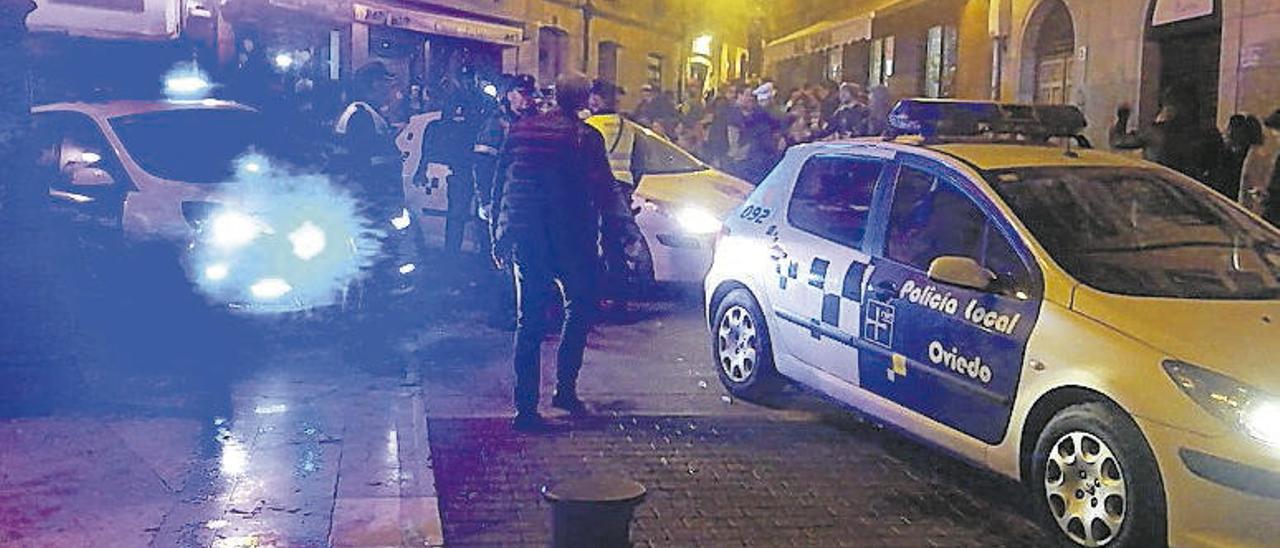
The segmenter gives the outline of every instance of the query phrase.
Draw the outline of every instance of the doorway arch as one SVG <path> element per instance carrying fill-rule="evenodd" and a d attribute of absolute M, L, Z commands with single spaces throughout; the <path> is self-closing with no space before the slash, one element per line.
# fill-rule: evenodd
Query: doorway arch
<path fill-rule="evenodd" d="M 1037 103 L 1064 104 L 1071 102 L 1074 96 L 1075 55 L 1076 41 L 1074 20 L 1066 3 L 1062 0 L 1043 0 L 1038 3 L 1029 16 L 1023 37 L 1019 98 L 1024 101 L 1032 101 Z"/>

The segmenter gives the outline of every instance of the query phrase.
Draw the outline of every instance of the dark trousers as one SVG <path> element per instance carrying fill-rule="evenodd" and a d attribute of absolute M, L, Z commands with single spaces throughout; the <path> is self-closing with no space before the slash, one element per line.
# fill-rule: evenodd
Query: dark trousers
<path fill-rule="evenodd" d="M 575 395 L 578 376 L 582 366 L 587 338 L 594 317 L 596 274 L 595 269 L 583 266 L 565 268 L 542 256 L 523 256 L 517 251 L 514 270 L 516 279 L 518 311 L 514 358 L 516 381 L 514 398 L 517 410 L 521 414 L 537 412 L 541 378 L 541 346 L 549 329 L 548 310 L 556 297 L 563 296 L 564 316 L 557 358 L 557 394 Z"/>
<path fill-rule="evenodd" d="M 445 251 L 452 254 L 460 253 L 464 239 L 466 226 L 477 216 L 474 209 L 475 181 L 470 166 L 457 168 L 453 175 L 449 176 L 447 188 L 448 208 L 446 215 L 445 244 Z"/>

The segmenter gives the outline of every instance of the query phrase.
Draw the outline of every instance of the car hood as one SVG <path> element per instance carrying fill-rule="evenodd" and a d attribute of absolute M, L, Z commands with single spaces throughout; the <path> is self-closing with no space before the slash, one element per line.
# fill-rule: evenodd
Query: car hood
<path fill-rule="evenodd" d="M 1080 285 L 1073 301 L 1074 310 L 1131 336 L 1174 358 L 1216 371 L 1274 394 L 1280 394 L 1280 301 L 1226 301 L 1125 297 L 1100 292 Z"/>
<path fill-rule="evenodd" d="M 708 169 L 700 172 L 677 174 L 644 175 L 635 194 L 642 198 L 679 205 L 692 205 L 704 208 L 710 213 L 720 218 L 726 217 L 748 197 L 754 188 L 748 183 L 725 173 L 712 169 Z"/>

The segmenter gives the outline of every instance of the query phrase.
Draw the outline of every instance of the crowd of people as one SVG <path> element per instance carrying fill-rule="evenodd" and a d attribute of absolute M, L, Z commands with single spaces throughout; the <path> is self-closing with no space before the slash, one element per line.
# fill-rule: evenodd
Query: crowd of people
<path fill-rule="evenodd" d="M 766 80 L 758 83 L 731 82 L 705 95 L 695 95 L 677 106 L 670 92 L 660 92 L 649 86 L 642 88 L 642 96 L 632 115 L 636 121 L 664 135 L 704 161 L 754 183 L 760 182 L 785 150 L 792 145 L 825 139 L 880 135 L 884 130 L 891 104 L 887 87 L 881 86 L 866 87 L 848 82 L 837 85 L 831 83 L 807 84 L 782 95 L 774 81 Z"/>

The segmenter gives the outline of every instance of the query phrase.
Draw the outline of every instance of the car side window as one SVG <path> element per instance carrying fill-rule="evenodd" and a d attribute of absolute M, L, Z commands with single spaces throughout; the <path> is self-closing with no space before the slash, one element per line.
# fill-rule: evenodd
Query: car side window
<path fill-rule="evenodd" d="M 918 168 L 904 166 L 899 175 L 892 202 L 887 234 L 887 258 L 927 273 L 934 259 L 944 256 L 969 257 L 998 275 L 998 289 L 1009 292 L 1024 291 L 1030 286 L 1031 274 L 1011 243 L 971 198 L 946 180 Z"/>
<path fill-rule="evenodd" d="M 51 152 L 55 159 L 58 170 L 69 179 L 78 169 L 95 168 L 106 171 L 114 176 L 120 176 L 118 162 L 112 149 L 100 129 L 90 118 L 77 113 L 62 112 L 40 114 L 36 116 L 37 130 L 53 144 L 54 148 Z"/>
<path fill-rule="evenodd" d="M 817 156 L 808 160 L 798 176 L 788 210 L 788 219 L 793 226 L 823 238 L 854 248 L 861 248 L 866 233 L 874 190 L 886 164 L 882 160 L 837 156 Z"/>

